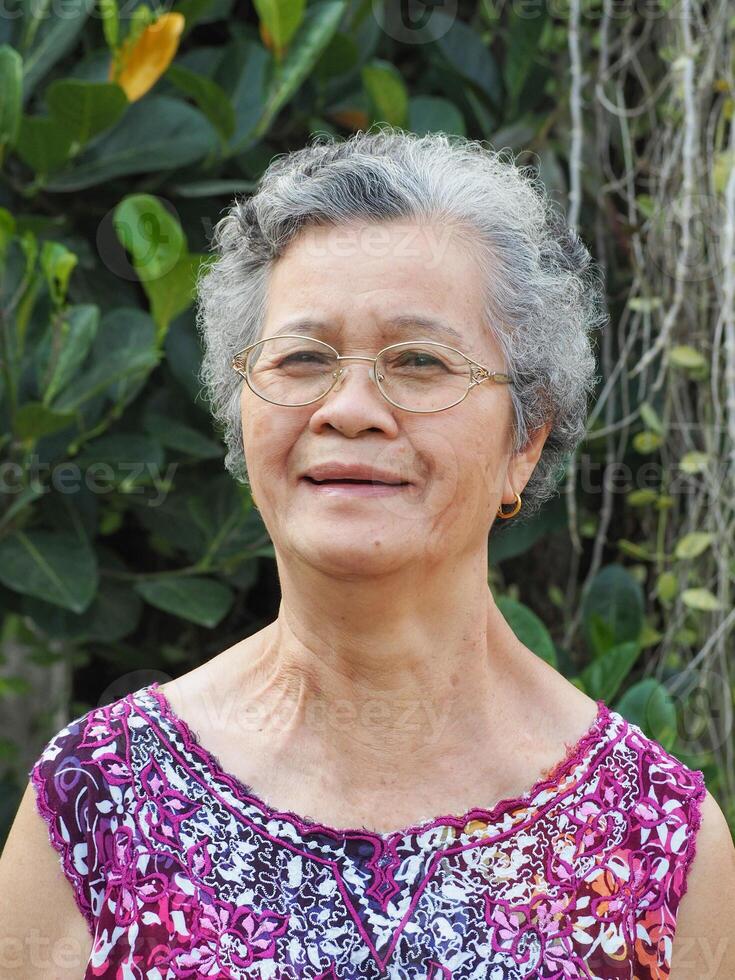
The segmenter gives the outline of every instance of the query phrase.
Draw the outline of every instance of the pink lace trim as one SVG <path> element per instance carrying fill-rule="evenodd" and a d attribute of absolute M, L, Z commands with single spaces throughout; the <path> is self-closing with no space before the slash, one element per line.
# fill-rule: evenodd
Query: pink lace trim
<path fill-rule="evenodd" d="M 387 842 L 425 833 L 437 826 L 452 826 L 460 829 L 473 820 L 490 823 L 509 810 L 522 808 L 542 792 L 557 785 L 563 777 L 580 763 L 590 747 L 606 729 L 611 719 L 610 710 L 603 699 L 596 699 L 597 713 L 591 725 L 579 739 L 568 748 L 567 754 L 551 770 L 547 770 L 530 788 L 520 796 L 501 799 L 490 807 L 477 806 L 460 815 L 448 814 L 432 817 L 401 829 L 387 833 L 377 833 L 364 828 L 337 828 L 319 822 L 313 817 L 274 807 L 233 774 L 227 772 L 218 758 L 203 746 L 197 733 L 193 731 L 185 720 L 176 714 L 156 680 L 147 689 L 156 699 L 162 716 L 172 724 L 182 739 L 187 751 L 205 765 L 211 777 L 226 784 L 242 802 L 254 804 L 269 817 L 285 818 L 299 828 L 300 833 L 323 833 L 336 838 L 349 837 L 371 838 Z"/>
<path fill-rule="evenodd" d="M 707 792 L 703 772 L 699 770 L 691 770 L 697 788 L 691 798 L 691 818 L 689 826 L 689 837 L 685 854 L 683 861 L 681 901 L 686 893 L 688 886 L 689 872 L 696 854 L 697 838 L 701 823 L 701 807 Z"/>

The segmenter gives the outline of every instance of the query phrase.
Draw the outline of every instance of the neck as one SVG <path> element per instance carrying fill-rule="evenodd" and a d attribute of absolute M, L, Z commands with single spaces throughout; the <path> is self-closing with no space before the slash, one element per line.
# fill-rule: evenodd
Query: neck
<path fill-rule="evenodd" d="M 498 720 L 508 708 L 500 688 L 507 692 L 518 642 L 496 606 L 487 584 L 487 555 L 475 561 L 440 570 L 410 568 L 371 580 L 327 578 L 319 572 L 290 562 L 288 571 L 280 567 L 282 598 L 277 619 L 261 632 L 252 656 L 235 658 L 233 689 L 238 693 L 238 713 L 244 712 L 276 752 L 288 757 L 321 758 L 336 768 L 362 766 L 375 771 L 389 764 L 413 770 L 419 761 L 450 757 L 489 731 L 498 731 Z"/>

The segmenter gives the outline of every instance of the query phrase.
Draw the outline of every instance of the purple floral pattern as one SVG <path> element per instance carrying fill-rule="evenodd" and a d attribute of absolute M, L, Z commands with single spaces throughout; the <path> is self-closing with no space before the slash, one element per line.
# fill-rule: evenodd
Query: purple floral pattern
<path fill-rule="evenodd" d="M 221 766 L 169 704 L 157 682 L 73 720 L 50 740 L 30 772 L 39 810 L 90 933 L 90 954 L 84 978 L 112 980 L 246 980 L 567 980 L 667 980 L 678 907 L 686 890 L 706 788 L 702 771 L 690 769 L 600 699 L 596 721 L 556 767 L 522 796 L 456 815 L 433 818 L 392 834 L 330 827 L 294 813 L 273 808 Z"/>

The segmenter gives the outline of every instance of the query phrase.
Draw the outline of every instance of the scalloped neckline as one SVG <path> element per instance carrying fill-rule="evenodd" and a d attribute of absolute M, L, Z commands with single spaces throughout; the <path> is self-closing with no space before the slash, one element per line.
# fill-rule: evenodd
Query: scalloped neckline
<path fill-rule="evenodd" d="M 576 742 L 572 743 L 563 759 L 544 771 L 549 775 L 540 776 L 527 791 L 518 796 L 500 799 L 490 806 L 476 806 L 461 814 L 445 814 L 429 818 L 390 832 L 377 832 L 364 828 L 338 828 L 320 822 L 312 817 L 276 807 L 269 803 L 247 784 L 225 769 L 219 759 L 202 744 L 198 735 L 174 710 L 157 680 L 141 690 L 153 695 L 161 713 L 179 733 L 189 754 L 198 757 L 198 761 L 205 764 L 210 776 L 228 785 L 240 802 L 257 806 L 268 819 L 278 818 L 287 820 L 298 828 L 301 834 L 321 833 L 333 838 L 343 839 L 354 838 L 377 840 L 384 843 L 397 841 L 421 835 L 436 827 L 464 828 L 470 821 L 478 821 L 488 825 L 509 809 L 519 809 L 532 800 L 542 791 L 561 783 L 565 775 L 576 766 L 595 739 L 605 731 L 612 717 L 612 712 L 603 699 L 596 699 L 597 713 L 592 723 Z"/>

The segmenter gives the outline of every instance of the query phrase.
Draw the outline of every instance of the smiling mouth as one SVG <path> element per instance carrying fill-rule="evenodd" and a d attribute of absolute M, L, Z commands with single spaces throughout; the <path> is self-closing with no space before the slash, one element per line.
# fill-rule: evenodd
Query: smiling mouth
<path fill-rule="evenodd" d="M 385 483 L 381 481 L 375 481 L 346 478 L 322 480 L 316 480 L 306 475 L 305 479 L 312 483 L 317 485 L 330 484 L 346 484 L 369 485 L 394 486 L 403 486 L 408 484 L 406 482 L 396 483 Z"/>

